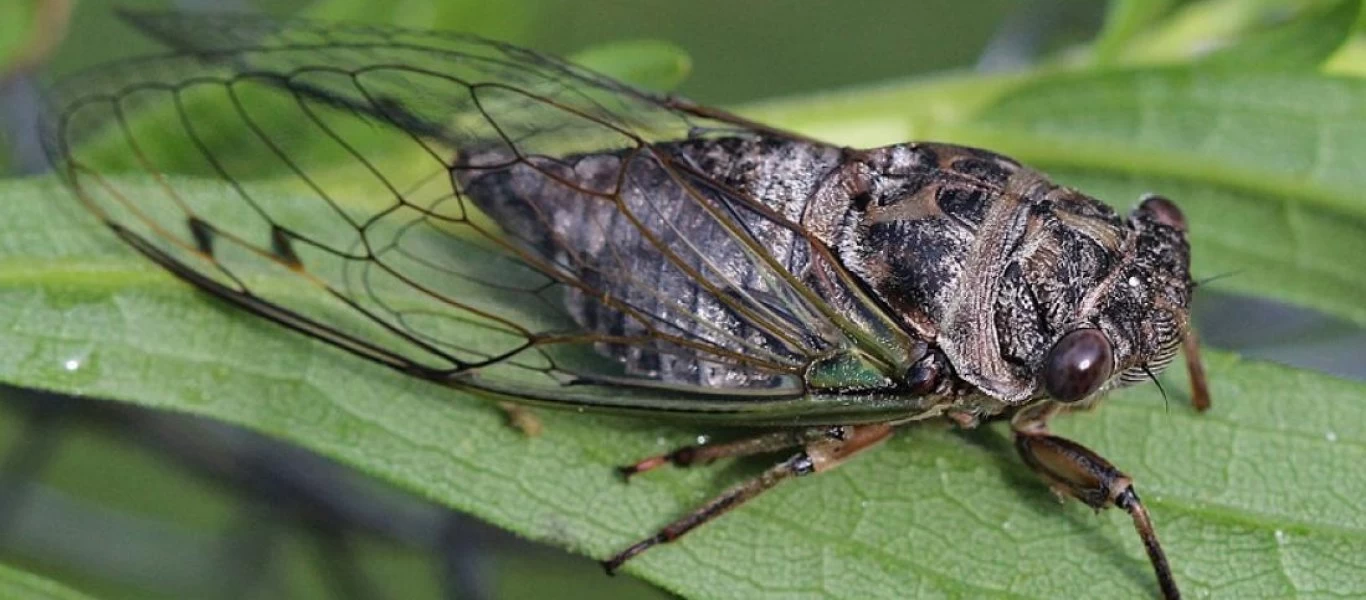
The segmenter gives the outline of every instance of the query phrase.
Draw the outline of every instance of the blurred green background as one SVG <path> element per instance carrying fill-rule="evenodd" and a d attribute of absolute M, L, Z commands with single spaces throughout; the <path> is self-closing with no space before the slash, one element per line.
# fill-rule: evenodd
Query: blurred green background
<path fill-rule="evenodd" d="M 709 103 L 730 103 L 901 77 L 932 70 L 972 66 L 1003 23 L 1038 26 L 1033 29 L 1052 45 L 1089 38 L 1100 21 L 1101 3 L 1082 0 L 980 0 L 968 3 L 951 0 L 815 2 L 803 0 L 753 0 L 742 2 L 719 0 L 500 0 L 496 2 L 421 0 L 374 2 L 353 0 L 256 2 L 170 2 L 85 0 L 77 3 L 69 38 L 51 65 L 57 73 L 114 57 L 157 48 L 110 18 L 110 6 L 139 7 L 236 7 L 278 14 L 303 14 L 314 17 L 388 23 L 417 28 L 439 28 L 471 32 L 562 55 L 611 40 L 652 39 L 668 41 L 686 50 L 694 61 L 694 72 L 679 92 Z"/>

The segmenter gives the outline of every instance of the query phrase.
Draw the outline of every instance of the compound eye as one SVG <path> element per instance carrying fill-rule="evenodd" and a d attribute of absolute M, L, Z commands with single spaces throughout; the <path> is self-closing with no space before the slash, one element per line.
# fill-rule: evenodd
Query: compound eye
<path fill-rule="evenodd" d="M 1186 231 L 1187 226 L 1183 213 L 1171 200 L 1159 195 L 1148 195 L 1141 201 L 1139 208 L 1153 213 L 1158 221 L 1180 231 Z"/>
<path fill-rule="evenodd" d="M 1073 331 L 1062 337 L 1049 352 L 1045 360 L 1042 383 L 1049 396 L 1058 401 L 1069 403 L 1080 401 L 1094 393 L 1110 376 L 1114 368 L 1113 346 L 1107 338 L 1099 329 L 1087 328 Z"/>

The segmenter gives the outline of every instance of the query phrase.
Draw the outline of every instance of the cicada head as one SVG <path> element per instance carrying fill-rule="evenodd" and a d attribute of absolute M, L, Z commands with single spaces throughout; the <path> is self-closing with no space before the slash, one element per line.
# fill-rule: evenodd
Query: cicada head
<path fill-rule="evenodd" d="M 1127 232 L 1112 270 L 1083 297 L 1067 330 L 1060 333 L 1043 359 L 1038 376 L 1042 392 L 1060 402 L 1076 402 L 1095 397 L 1099 391 L 1152 379 L 1172 362 L 1189 328 L 1189 303 L 1194 285 L 1189 272 L 1190 255 L 1184 218 L 1173 202 L 1158 196 L 1149 196 L 1129 215 L 1126 225 Z"/>

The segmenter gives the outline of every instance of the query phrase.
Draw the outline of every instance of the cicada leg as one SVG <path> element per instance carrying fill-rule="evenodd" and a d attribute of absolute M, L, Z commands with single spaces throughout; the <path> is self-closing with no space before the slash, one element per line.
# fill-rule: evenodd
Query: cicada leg
<path fill-rule="evenodd" d="M 680 467 L 708 464 L 723 458 L 742 457 L 773 452 L 805 445 L 823 439 L 844 439 L 850 435 L 851 426 L 831 426 L 799 429 L 788 429 L 725 443 L 693 445 L 682 446 L 666 453 L 648 457 L 630 465 L 619 467 L 617 471 L 627 478 L 669 464 Z"/>
<path fill-rule="evenodd" d="M 1059 405 L 1052 402 L 1044 402 L 1021 411 L 1012 420 L 1016 449 L 1026 464 L 1039 474 L 1060 497 L 1072 497 L 1099 511 L 1113 505 L 1128 512 L 1143 543 L 1158 580 L 1164 599 L 1178 599 L 1180 594 L 1148 513 L 1138 497 L 1130 478 L 1098 454 L 1075 442 L 1049 433 L 1046 426 L 1046 420 L 1057 412 Z"/>
<path fill-rule="evenodd" d="M 673 541 L 690 531 L 789 479 L 832 469 L 857 453 L 875 446 L 889 437 L 893 430 L 891 425 L 884 424 L 815 428 L 770 434 L 726 444 L 684 447 L 674 452 L 637 463 L 650 465 L 635 472 L 669 462 L 680 463 L 666 457 L 687 450 L 680 455 L 689 457 L 680 464 L 686 465 L 715 460 L 724 456 L 743 456 L 799 445 L 805 446 L 802 451 L 772 467 L 756 477 L 731 487 L 696 510 L 668 525 L 649 538 L 640 541 L 602 563 L 608 574 L 613 573 L 629 559 L 656 545 Z"/>
<path fill-rule="evenodd" d="M 543 424 L 530 408 L 510 402 L 497 402 L 497 406 L 504 415 L 508 425 L 518 430 L 528 438 L 539 436 L 543 430 Z"/>
<path fill-rule="evenodd" d="M 1191 389 L 1191 398 L 1192 404 L 1197 411 L 1203 412 L 1209 409 L 1211 405 L 1208 389 L 1207 379 L 1199 351 L 1199 342 L 1194 329 L 1188 329 L 1184 335 L 1182 341 Z"/>

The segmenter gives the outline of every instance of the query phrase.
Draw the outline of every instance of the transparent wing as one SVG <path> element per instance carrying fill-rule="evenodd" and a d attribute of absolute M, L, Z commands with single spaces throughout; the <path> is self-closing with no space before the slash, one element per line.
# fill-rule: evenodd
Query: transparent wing
<path fill-rule="evenodd" d="M 526 400 L 644 411 L 734 415 L 781 421 L 791 415 L 857 412 L 850 398 L 813 407 L 803 376 L 812 364 L 864 343 L 878 352 L 913 347 L 895 331 L 841 315 L 803 281 L 811 273 L 849 283 L 828 249 L 802 231 L 795 216 L 710 180 L 662 142 L 738 133 L 795 137 L 683 101 L 646 94 L 580 68 L 516 47 L 462 35 L 250 17 L 128 13 L 125 18 L 179 53 L 101 67 L 53 88 L 56 116 L 46 129 L 49 151 L 79 196 L 124 240 L 185 280 L 274 321 L 413 375 Z M 862 403 L 878 411 L 894 411 L 894 400 Z M 766 249 L 788 248 L 780 258 Z"/>

